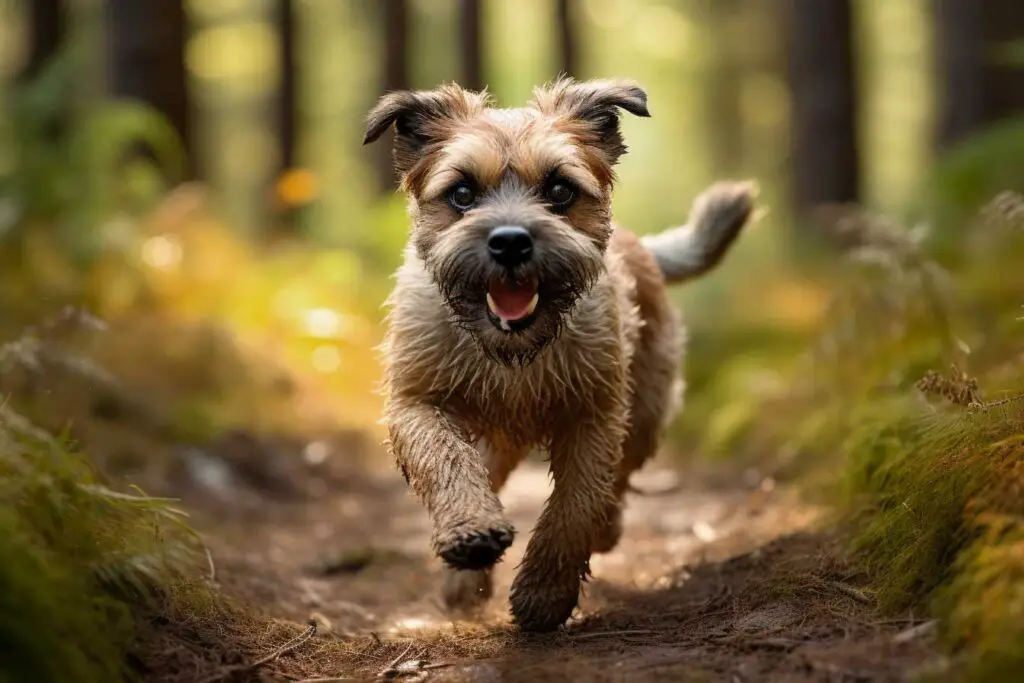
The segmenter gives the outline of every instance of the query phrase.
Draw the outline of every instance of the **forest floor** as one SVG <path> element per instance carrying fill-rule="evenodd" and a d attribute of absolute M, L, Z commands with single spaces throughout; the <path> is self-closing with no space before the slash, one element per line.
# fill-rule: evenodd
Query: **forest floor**
<path fill-rule="evenodd" d="M 501 496 L 520 536 L 496 571 L 496 593 L 478 620 L 453 622 L 439 606 L 440 562 L 429 553 L 427 515 L 383 454 L 362 466 L 322 443 L 285 455 L 240 435 L 215 458 L 198 450 L 186 455 L 179 473 L 164 482 L 179 497 L 208 544 L 216 586 L 245 609 L 228 616 L 154 620 L 142 635 L 137 665 L 147 680 L 174 683 L 383 680 L 532 682 L 537 681 L 795 681 L 905 681 L 943 664 L 932 641 L 933 624 L 909 614 L 897 619 L 878 617 L 862 579 L 845 560 L 820 511 L 800 501 L 792 492 L 755 472 L 680 471 L 657 461 L 633 478 L 642 493 L 630 494 L 623 541 L 610 555 L 597 556 L 577 614 L 558 634 L 522 635 L 509 623 L 507 593 L 528 534 L 550 489 L 544 463 L 527 461 L 513 476 Z M 258 464 L 232 469 L 229 462 Z"/>

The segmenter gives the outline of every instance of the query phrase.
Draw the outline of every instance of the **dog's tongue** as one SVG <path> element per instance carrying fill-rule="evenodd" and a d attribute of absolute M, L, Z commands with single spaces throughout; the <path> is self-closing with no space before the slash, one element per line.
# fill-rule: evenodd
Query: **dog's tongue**
<path fill-rule="evenodd" d="M 488 288 L 488 304 L 494 314 L 504 320 L 513 321 L 528 317 L 533 311 L 537 302 L 537 289 L 535 284 L 516 284 L 501 282 L 494 282 Z"/>

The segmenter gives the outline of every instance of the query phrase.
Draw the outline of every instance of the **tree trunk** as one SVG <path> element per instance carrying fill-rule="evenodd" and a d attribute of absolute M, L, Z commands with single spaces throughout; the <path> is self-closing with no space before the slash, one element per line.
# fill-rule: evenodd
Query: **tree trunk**
<path fill-rule="evenodd" d="M 66 33 L 66 12 L 61 0 L 31 0 L 29 7 L 29 16 L 31 39 L 26 64 L 18 76 L 25 81 L 35 78 L 46 66 L 59 49 Z"/>
<path fill-rule="evenodd" d="M 384 48 L 383 92 L 410 88 L 408 57 L 409 33 L 409 9 L 407 0 L 382 0 L 383 10 Z M 384 193 L 390 191 L 395 185 L 396 180 L 391 153 L 393 141 L 393 131 L 388 131 L 375 146 L 375 156 L 379 186 Z"/>
<path fill-rule="evenodd" d="M 296 151 L 298 130 L 297 125 L 297 45 L 295 8 L 293 0 L 275 0 L 273 17 L 278 38 L 279 56 L 279 79 L 275 95 L 271 101 L 271 118 L 277 144 L 276 166 L 269 178 L 269 194 L 275 219 L 271 224 L 268 236 L 271 241 L 293 237 L 298 230 L 307 205 L 312 198 L 311 190 L 302 183 L 304 172 L 297 169 L 298 161 Z"/>
<path fill-rule="evenodd" d="M 467 89 L 479 91 L 485 86 L 482 61 L 482 15 L 481 0 L 461 0 L 460 15 L 460 37 L 462 81 L 461 85 Z"/>
<path fill-rule="evenodd" d="M 186 172 L 187 177 L 193 175 L 191 147 L 191 116 L 184 59 L 184 50 L 187 34 L 185 13 L 181 0 L 107 0 L 110 43 L 110 86 L 114 95 L 141 101 L 161 112 L 174 127 L 183 141 L 190 167 Z"/>
<path fill-rule="evenodd" d="M 578 78 L 577 66 L 576 41 L 573 22 L 573 3 L 569 0 L 556 0 L 556 17 L 559 66 L 559 73 Z"/>
<path fill-rule="evenodd" d="M 851 0 L 790 0 L 789 77 L 792 100 L 791 134 L 794 195 L 797 211 L 802 214 L 820 204 L 856 202 L 860 195 L 860 167 L 858 149 L 858 92 L 854 63 Z"/>
<path fill-rule="evenodd" d="M 933 0 L 935 28 L 935 61 L 939 84 L 935 144 L 938 149 L 945 149 L 992 123 L 1024 114 L 1024 65 L 999 62 L 999 48 L 1010 42 L 1024 39 L 1024 4 L 1017 0 Z"/>
<path fill-rule="evenodd" d="M 296 26 L 293 0 L 277 0 L 277 18 L 280 46 L 280 75 L 277 120 L 281 171 L 293 168 L 296 163 L 297 119 L 297 79 Z"/>

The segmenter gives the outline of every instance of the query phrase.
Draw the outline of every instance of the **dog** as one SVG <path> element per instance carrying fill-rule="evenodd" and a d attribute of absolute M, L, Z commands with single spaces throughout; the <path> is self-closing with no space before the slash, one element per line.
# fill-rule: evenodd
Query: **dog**
<path fill-rule="evenodd" d="M 537 89 L 527 106 L 511 109 L 494 108 L 489 95 L 449 83 L 432 90 L 389 92 L 368 113 L 364 145 L 392 129 L 395 170 L 408 201 L 411 232 L 389 301 L 383 347 L 386 445 L 406 481 L 425 505 L 433 525 L 432 547 L 445 564 L 443 596 L 450 611 L 473 610 L 492 597 L 492 570 L 516 535 L 497 496 L 508 476 L 532 448 L 547 451 L 554 486 L 527 546 L 510 592 L 512 619 L 522 631 L 554 631 L 566 622 L 576 607 L 592 554 L 612 551 L 622 534 L 621 505 L 631 474 L 655 453 L 666 428 L 682 406 L 684 334 L 681 318 L 669 300 L 666 285 L 694 278 L 715 268 L 751 217 L 757 186 L 747 182 L 718 182 L 696 199 L 687 225 L 641 239 L 613 222 L 610 209 L 616 164 L 627 150 L 621 131 L 620 112 L 649 117 L 646 91 L 631 81 L 560 79 Z"/>

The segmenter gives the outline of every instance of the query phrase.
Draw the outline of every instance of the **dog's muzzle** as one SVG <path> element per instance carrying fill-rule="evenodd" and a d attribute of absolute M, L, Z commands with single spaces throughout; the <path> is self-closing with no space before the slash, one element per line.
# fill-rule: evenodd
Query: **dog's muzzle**
<path fill-rule="evenodd" d="M 525 329 L 533 320 L 539 300 L 538 283 L 535 278 L 515 277 L 516 269 L 528 264 L 534 256 L 534 241 L 528 230 L 519 226 L 500 226 L 492 229 L 487 238 L 487 250 L 491 259 L 505 271 L 506 276 L 494 278 L 489 282 L 486 298 L 490 320 L 499 328 L 507 333 Z"/>

